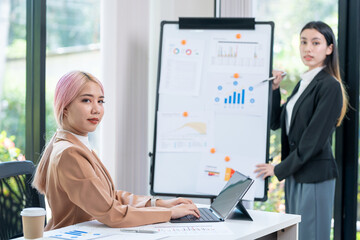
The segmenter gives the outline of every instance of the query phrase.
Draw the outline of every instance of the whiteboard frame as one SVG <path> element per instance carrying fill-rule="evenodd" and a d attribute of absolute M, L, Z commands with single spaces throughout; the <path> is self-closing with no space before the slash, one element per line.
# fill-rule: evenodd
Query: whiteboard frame
<path fill-rule="evenodd" d="M 157 115 L 159 107 L 159 102 L 160 94 L 159 94 L 161 74 L 162 52 L 163 39 L 164 29 L 164 25 L 169 24 L 179 24 L 179 21 L 162 21 L 161 24 L 160 40 L 159 51 L 159 57 L 157 77 L 156 98 L 154 129 L 153 152 L 148 153 L 151 159 L 150 174 L 150 191 L 151 195 L 164 196 L 182 197 L 203 198 L 208 198 L 213 199 L 217 196 L 215 195 L 188 194 L 179 192 L 180 193 L 155 192 L 154 189 L 155 182 L 154 181 L 155 174 L 156 154 L 157 127 Z M 269 80 L 269 91 L 267 124 L 266 137 L 266 143 L 265 164 L 270 162 L 269 156 L 270 134 L 270 123 L 272 100 L 272 90 L 271 83 Z M 255 22 L 255 25 L 262 24 L 270 25 L 271 29 L 270 56 L 270 62 L 269 75 L 270 77 L 272 72 L 273 58 L 274 32 L 274 22 L 270 21 L 263 21 L 259 22 Z M 258 201 L 266 201 L 268 197 L 267 198 L 268 184 L 268 178 L 266 178 L 264 182 L 264 193 L 262 198 L 257 197 L 253 200 Z"/>

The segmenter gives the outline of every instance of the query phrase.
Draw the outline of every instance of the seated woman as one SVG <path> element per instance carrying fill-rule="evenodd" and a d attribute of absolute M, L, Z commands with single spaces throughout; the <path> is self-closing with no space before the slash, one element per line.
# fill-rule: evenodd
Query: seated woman
<path fill-rule="evenodd" d="M 105 167 L 91 148 L 88 139 L 88 133 L 93 132 L 101 121 L 104 113 L 104 91 L 101 82 L 89 73 L 75 71 L 65 74 L 57 83 L 54 100 L 54 113 L 59 127 L 44 151 L 34 177 L 33 186 L 46 196 L 52 212 L 52 217 L 44 230 L 55 229 L 78 223 L 95 219 L 111 227 L 131 227 L 168 221 L 172 218 L 178 218 L 189 214 L 199 217 L 199 211 L 190 199 L 178 198 L 166 200 L 154 200 L 147 196 L 139 196 L 125 191 L 115 190 L 112 179 Z"/>

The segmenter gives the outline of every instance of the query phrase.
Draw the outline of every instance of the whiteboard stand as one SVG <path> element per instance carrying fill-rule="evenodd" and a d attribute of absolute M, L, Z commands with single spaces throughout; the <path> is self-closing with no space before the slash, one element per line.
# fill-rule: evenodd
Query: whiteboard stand
<path fill-rule="evenodd" d="M 158 81 L 156 102 L 153 151 L 148 155 L 151 159 L 150 189 L 151 195 L 166 196 L 204 198 L 214 199 L 235 170 L 257 180 L 244 199 L 262 201 L 266 201 L 268 181 L 256 178 L 253 172 L 256 164 L 269 162 L 270 111 L 272 91 L 270 82 L 259 83 L 271 76 L 274 22 L 255 22 L 255 18 L 180 18 L 178 22 L 162 21 L 161 26 L 158 72 Z"/>

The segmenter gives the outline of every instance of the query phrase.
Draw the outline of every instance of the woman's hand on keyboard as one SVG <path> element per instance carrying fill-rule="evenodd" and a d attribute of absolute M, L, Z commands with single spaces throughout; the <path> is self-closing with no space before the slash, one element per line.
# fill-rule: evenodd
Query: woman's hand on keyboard
<path fill-rule="evenodd" d="M 169 208 L 182 204 L 193 204 L 192 200 L 185 198 L 173 198 L 168 200 L 158 199 L 156 202 L 156 206 L 159 207 L 164 207 Z"/>
<path fill-rule="evenodd" d="M 174 219 L 180 218 L 185 216 L 188 215 L 192 215 L 198 218 L 200 217 L 200 213 L 198 209 L 195 204 L 181 204 L 170 208 L 171 212 L 171 218 Z"/>

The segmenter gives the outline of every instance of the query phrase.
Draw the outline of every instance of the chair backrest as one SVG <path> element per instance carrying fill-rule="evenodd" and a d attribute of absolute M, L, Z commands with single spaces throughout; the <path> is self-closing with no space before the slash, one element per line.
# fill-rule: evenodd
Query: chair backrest
<path fill-rule="evenodd" d="M 36 189 L 32 188 L 31 183 L 35 168 L 34 164 L 30 161 L 13 161 L 9 162 L 1 162 L 0 165 L 0 233 L 0 239 L 8 239 L 22 236 L 22 220 L 20 213 L 24 207 L 41 207 L 45 208 L 44 196 L 38 193 Z"/>

